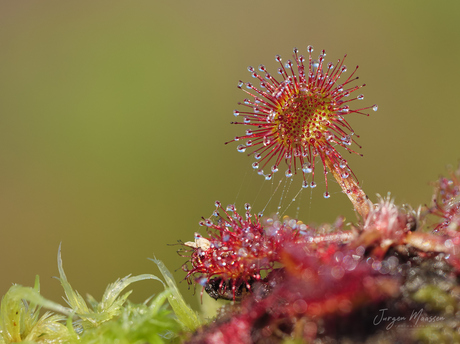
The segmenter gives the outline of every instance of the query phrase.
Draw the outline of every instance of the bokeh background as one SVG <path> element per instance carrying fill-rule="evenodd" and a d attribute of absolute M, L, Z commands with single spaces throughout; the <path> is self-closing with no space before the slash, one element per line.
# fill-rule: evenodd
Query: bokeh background
<path fill-rule="evenodd" d="M 14 283 L 32 286 L 36 273 L 41 277 L 43 296 L 59 301 L 63 293 L 58 281 L 51 277 L 57 275 L 56 253 L 62 241 L 64 266 L 71 285 L 81 293 L 100 298 L 107 284 L 128 274 L 159 273 L 154 264 L 146 259 L 154 255 L 165 262 L 179 282 L 186 275 L 179 268 L 186 260 L 177 255 L 177 239 L 192 240 L 201 216 L 210 216 L 217 198 L 225 204 L 252 202 L 255 213 L 264 208 L 275 185 L 265 181 L 250 168 L 253 159 L 236 152 L 236 144 L 223 145 L 246 128 L 230 125 L 237 102 L 246 96 L 236 88 L 238 80 L 251 80 L 245 67 L 262 63 L 275 72 L 275 53 L 289 59 L 295 46 L 305 53 L 307 44 L 327 51 L 327 60 L 335 61 L 346 53 L 349 70 L 359 63 L 359 82 L 366 83 L 364 105 L 379 104 L 379 111 L 368 117 L 353 115 L 348 119 L 358 134 L 364 157 L 346 156 L 368 195 L 392 193 L 397 203 L 423 204 L 431 202 L 431 182 L 444 172 L 448 164 L 456 165 L 460 156 L 458 95 L 460 70 L 460 1 L 241 1 L 141 1 L 100 0 L 80 1 L 21 0 L 0 2 L 0 295 Z M 312 192 L 308 189 L 286 213 L 312 223 L 330 222 L 343 213 L 352 222 L 355 218 L 348 199 L 333 185 L 331 199 L 323 200 L 324 183 L 318 177 L 319 187 Z M 147 281 L 133 286 L 132 301 L 140 302 L 163 289 L 158 282 Z M 178 284 L 190 303 L 197 307 L 198 301 L 184 281 Z M 275 211 L 281 197 L 277 193 L 265 209 L 266 214 Z M 300 183 L 290 187 L 297 193 Z"/>

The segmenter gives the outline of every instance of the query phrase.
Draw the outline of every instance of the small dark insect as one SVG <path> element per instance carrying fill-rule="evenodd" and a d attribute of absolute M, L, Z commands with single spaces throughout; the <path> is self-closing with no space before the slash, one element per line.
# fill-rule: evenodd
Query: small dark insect
<path fill-rule="evenodd" d="M 279 268 L 272 271 L 263 279 L 257 281 L 252 278 L 247 284 L 243 282 L 239 284 L 235 291 L 235 295 L 233 295 L 232 287 L 232 280 L 228 280 L 225 282 L 222 278 L 218 277 L 212 279 L 205 285 L 204 289 L 214 300 L 221 299 L 233 301 L 240 301 L 243 297 L 249 293 L 254 292 L 260 297 L 263 298 L 267 296 L 280 282 L 284 280 L 284 268 Z"/>
<path fill-rule="evenodd" d="M 204 287 L 205 290 L 208 294 L 210 296 L 216 300 L 221 299 L 235 301 L 240 301 L 244 296 L 250 292 L 250 288 L 254 281 L 252 280 L 246 283 L 242 281 L 237 288 L 236 286 L 234 293 L 232 287 L 233 280 L 225 280 L 219 277 L 217 277 L 208 281 Z"/>

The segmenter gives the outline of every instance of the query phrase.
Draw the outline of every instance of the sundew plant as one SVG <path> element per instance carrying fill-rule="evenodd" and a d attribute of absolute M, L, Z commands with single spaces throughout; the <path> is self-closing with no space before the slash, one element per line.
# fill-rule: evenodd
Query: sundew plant
<path fill-rule="evenodd" d="M 359 172 L 351 169 L 344 154 L 359 154 L 358 136 L 348 122 L 349 116 L 368 116 L 379 108 L 374 104 L 366 104 L 361 90 L 365 85 L 358 82 L 358 66 L 349 70 L 345 64 L 346 56 L 335 62 L 327 62 L 325 49 L 315 56 L 313 47 L 307 46 L 304 54 L 295 47 L 292 58 L 285 61 L 277 54 L 278 70 L 272 75 L 265 66 L 248 67 L 253 82 L 238 82 L 246 97 L 233 112 L 236 126 L 242 132 L 226 143 L 235 144 L 238 151 L 253 157 L 252 168 L 265 180 L 299 180 L 299 189 L 315 188 L 318 174 L 325 180 L 324 198 L 330 198 L 329 183 L 334 180 L 351 202 L 357 215 L 355 223 L 346 223 L 339 213 L 337 221 L 316 226 L 278 213 L 268 216 L 254 211 L 249 203 L 224 205 L 217 201 L 210 217 L 202 217 L 199 228 L 190 228 L 190 241 L 180 242 L 179 254 L 184 258 L 183 277 L 202 298 L 208 295 L 222 306 L 215 316 L 200 316 L 200 310 L 192 310 L 184 301 L 169 271 L 161 261 L 153 259 L 163 276 L 151 275 L 127 276 L 109 284 L 100 302 L 91 296 L 85 299 L 72 288 L 64 271 L 60 247 L 58 253 L 59 280 L 65 292 L 65 306 L 41 297 L 38 276 L 33 288 L 15 285 L 3 296 L 0 309 L 0 343 L 210 343 L 449 343 L 460 342 L 460 232 L 460 168 L 450 168 L 446 176 L 433 183 L 434 192 L 431 201 L 420 206 L 399 205 L 390 196 L 368 196 L 358 182 Z M 127 288 L 137 281 L 151 280 L 164 286 L 164 291 L 140 304 L 130 303 Z"/>

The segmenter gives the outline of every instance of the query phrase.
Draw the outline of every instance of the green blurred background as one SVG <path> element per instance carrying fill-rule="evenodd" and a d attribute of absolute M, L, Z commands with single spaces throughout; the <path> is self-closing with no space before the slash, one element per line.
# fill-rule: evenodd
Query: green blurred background
<path fill-rule="evenodd" d="M 56 255 L 62 241 L 64 266 L 71 284 L 82 294 L 90 293 L 99 300 L 107 284 L 128 274 L 159 273 L 154 264 L 146 259 L 154 255 L 165 262 L 179 282 L 185 275 L 179 268 L 185 260 L 177 255 L 177 239 L 192 240 L 201 216 L 210 216 L 217 198 L 225 204 L 252 202 L 255 213 L 263 209 L 273 187 L 249 167 L 253 159 L 236 152 L 236 143 L 225 147 L 224 142 L 242 134 L 245 128 L 229 125 L 238 102 L 246 96 L 236 88 L 238 80 L 252 80 L 245 67 L 263 63 L 275 74 L 275 53 L 289 59 L 295 46 L 305 53 L 307 44 L 315 46 L 315 55 L 326 48 L 328 60 L 334 61 L 346 53 L 349 70 L 357 64 L 365 98 L 361 105 L 379 104 L 379 111 L 366 118 L 355 114 L 348 119 L 361 138 L 363 158 L 346 155 L 366 192 L 375 199 L 375 194 L 391 191 L 397 203 L 421 204 L 430 202 L 432 181 L 460 158 L 458 97 L 460 64 L 460 3 L 456 1 L 141 1 L 34 1 L 0 1 L 0 255 L 1 269 L 0 294 L 4 294 L 11 284 L 33 285 L 34 275 L 40 274 L 43 296 L 59 301 L 63 293 L 57 279 Z M 348 199 L 334 186 L 330 200 L 323 200 L 324 183 L 318 178 L 319 186 L 311 195 L 310 189 L 286 212 L 307 222 L 332 221 L 342 213 L 351 221 L 355 218 Z M 135 286 L 131 300 L 139 302 L 163 289 L 157 282 L 142 282 Z M 184 281 L 179 286 L 195 307 L 197 300 Z M 276 194 L 264 213 L 274 212 L 280 198 Z M 290 191 L 298 192 L 300 181 Z"/>

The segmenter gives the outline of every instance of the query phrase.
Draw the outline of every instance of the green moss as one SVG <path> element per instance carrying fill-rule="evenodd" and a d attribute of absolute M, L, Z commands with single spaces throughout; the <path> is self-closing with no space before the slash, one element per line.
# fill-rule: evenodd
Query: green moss
<path fill-rule="evenodd" d="M 120 344 L 141 344 L 148 343 L 152 344 L 171 343 L 174 338 L 177 339 L 177 334 L 181 327 L 179 323 L 175 320 L 172 312 L 165 304 L 165 302 L 172 292 L 166 290 L 153 299 L 150 304 L 143 304 L 137 305 L 127 302 L 116 319 L 106 322 L 97 327 L 91 329 L 84 332 L 79 343 L 85 344 L 112 343 L 116 342 Z"/>
<path fill-rule="evenodd" d="M 430 284 L 424 286 L 418 290 L 412 295 L 412 299 L 418 302 L 426 304 L 430 306 L 432 310 L 445 312 L 449 313 L 453 313 L 457 307 L 457 300 L 451 295 L 447 292 L 435 285 Z"/>
<path fill-rule="evenodd" d="M 201 323 L 196 313 L 187 305 L 179 292 L 171 274 L 160 260 L 155 260 L 166 282 L 153 275 L 147 274 L 136 276 L 127 276 L 108 285 L 100 302 L 89 296 L 87 301 L 71 287 L 64 272 L 59 248 L 58 261 L 59 279 L 66 295 L 67 308 L 40 296 L 39 280 L 37 276 L 34 288 L 24 287 L 17 285 L 12 286 L 2 299 L 0 307 L 0 344 L 6 344 L 19 342 L 34 344 L 52 344 L 59 343 L 78 344 L 106 343 L 133 344 L 141 344 L 148 343 L 152 344 L 171 343 L 179 341 L 179 333 L 196 329 Z M 147 279 L 160 281 L 165 288 L 163 292 L 141 304 L 132 304 L 127 300 L 131 291 L 121 294 L 131 283 Z M 42 307 L 51 310 L 39 316 Z"/>
<path fill-rule="evenodd" d="M 39 313 L 43 304 L 49 308 L 62 311 L 64 314 L 68 311 L 63 307 L 50 301 L 44 299 L 40 294 L 40 286 L 38 277 L 37 275 L 34 288 L 13 285 L 3 297 L 0 308 L 0 326 L 1 332 L 0 339 L 0 343 L 5 344 L 18 342 L 37 343 L 54 343 L 71 342 L 72 335 L 65 323 L 66 316 L 54 314 L 51 312 L 45 312 L 41 317 Z"/>
<path fill-rule="evenodd" d="M 460 335 L 455 328 L 453 328 L 448 324 L 437 323 L 436 326 L 429 326 L 418 329 L 415 333 L 415 338 L 422 343 L 434 343 L 438 344 L 451 343 L 460 343 Z"/>
<path fill-rule="evenodd" d="M 176 315 L 178 320 L 182 325 L 185 328 L 192 331 L 199 327 L 201 324 L 198 314 L 194 311 L 188 306 L 180 293 L 172 276 L 172 275 L 166 267 L 162 261 L 156 259 L 152 259 L 157 265 L 165 280 L 168 286 L 171 293 L 168 297 L 168 300 Z"/>

